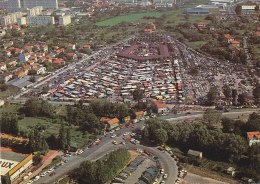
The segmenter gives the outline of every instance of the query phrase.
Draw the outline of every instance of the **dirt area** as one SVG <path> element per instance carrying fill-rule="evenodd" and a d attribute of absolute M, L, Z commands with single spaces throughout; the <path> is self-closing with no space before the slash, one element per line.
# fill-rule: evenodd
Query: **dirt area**
<path fill-rule="evenodd" d="M 136 157 L 140 155 L 141 154 L 133 150 L 129 150 L 130 156 L 131 154 L 131 158 L 129 162 L 129 163 L 136 159 Z"/>
<path fill-rule="evenodd" d="M 218 175 L 218 174 L 211 171 L 193 166 L 187 167 L 188 173 L 184 180 L 185 180 L 184 184 L 201 183 L 225 183 L 234 184 L 238 184 L 239 182 L 231 178 L 226 177 Z M 213 182 L 210 182 L 211 181 Z"/>
<path fill-rule="evenodd" d="M 43 168 L 44 168 L 52 162 L 52 159 L 56 157 L 56 156 L 63 155 L 63 152 L 60 151 L 50 150 L 47 155 L 43 157 L 43 165 L 40 165 L 42 166 L 38 168 L 28 179 L 32 178 L 41 172 Z"/>
<path fill-rule="evenodd" d="M 0 138 L 11 139 L 17 140 L 20 141 L 27 141 L 30 140 L 25 138 L 19 137 L 14 137 L 14 136 L 2 133 L 0 134 Z"/>

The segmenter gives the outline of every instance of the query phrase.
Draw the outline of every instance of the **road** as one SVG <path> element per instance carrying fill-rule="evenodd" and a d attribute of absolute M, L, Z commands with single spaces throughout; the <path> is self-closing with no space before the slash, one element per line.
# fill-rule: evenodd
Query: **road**
<path fill-rule="evenodd" d="M 193 113 L 195 114 L 183 115 L 175 115 L 175 117 L 171 117 L 167 116 L 161 118 L 168 120 L 166 121 L 175 121 L 188 119 L 192 119 L 201 118 L 203 117 L 203 113 Z M 260 110 L 259 108 L 255 109 L 254 109 L 242 111 L 226 112 L 222 113 L 222 116 L 226 116 L 235 115 L 239 115 L 251 113 L 256 112 Z"/>
<path fill-rule="evenodd" d="M 127 149 L 133 149 L 140 148 L 144 150 L 146 150 L 151 153 L 158 157 L 161 164 L 168 176 L 167 184 L 172 184 L 177 178 L 178 171 L 176 163 L 172 157 L 167 153 L 166 152 L 164 153 L 160 151 L 155 147 L 149 147 L 141 145 L 136 145 L 129 143 L 125 145 L 114 145 L 110 142 L 114 139 L 109 137 L 104 137 L 100 140 L 102 140 L 102 144 L 100 145 L 93 145 L 89 148 L 85 148 L 84 152 L 80 155 L 74 155 L 70 157 L 65 157 L 65 158 L 68 162 L 62 166 L 55 170 L 55 175 L 51 177 L 48 175 L 44 176 L 46 177 L 41 177 L 38 181 L 34 182 L 39 184 L 44 183 L 54 183 L 64 176 L 68 174 L 70 170 L 71 171 L 79 167 L 82 162 L 88 160 L 94 161 L 119 148 L 125 147 Z M 123 134 L 126 132 L 133 131 L 129 128 L 125 127 L 115 132 L 118 135 L 115 139 L 119 142 L 123 141 Z M 144 125 L 144 122 L 140 122 L 139 124 L 138 122 L 136 129 L 138 129 Z"/>

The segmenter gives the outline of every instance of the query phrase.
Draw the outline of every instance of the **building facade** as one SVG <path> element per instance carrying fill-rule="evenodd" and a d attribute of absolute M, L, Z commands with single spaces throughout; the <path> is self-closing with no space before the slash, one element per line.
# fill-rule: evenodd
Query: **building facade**
<path fill-rule="evenodd" d="M 43 6 L 38 6 L 34 7 L 30 9 L 28 7 L 27 11 L 27 15 L 28 17 L 32 17 L 36 16 L 41 15 L 43 10 Z"/>
<path fill-rule="evenodd" d="M 71 16 L 70 15 L 66 15 L 64 16 L 60 16 L 59 19 L 59 25 L 61 25 L 65 26 L 71 23 Z"/>
<path fill-rule="evenodd" d="M 51 25 L 55 24 L 55 22 L 54 17 L 50 16 L 36 16 L 32 17 L 27 17 L 27 25 Z"/>
<path fill-rule="evenodd" d="M 18 18 L 22 17 L 22 13 L 20 12 L 14 12 L 16 13 L 11 13 L 4 16 L 1 16 L 0 19 L 1 26 L 5 27 L 6 26 L 13 24 L 16 24 L 17 22 L 17 18 Z"/>
<path fill-rule="evenodd" d="M 4 0 L 2 1 L 0 0 L 0 7 L 6 9 L 7 12 L 10 13 L 17 12 L 21 10 L 21 1 L 19 0 Z"/>
<path fill-rule="evenodd" d="M 41 6 L 45 9 L 58 9 L 58 0 L 22 0 L 22 7 L 25 8 L 32 8 L 37 6 Z"/>

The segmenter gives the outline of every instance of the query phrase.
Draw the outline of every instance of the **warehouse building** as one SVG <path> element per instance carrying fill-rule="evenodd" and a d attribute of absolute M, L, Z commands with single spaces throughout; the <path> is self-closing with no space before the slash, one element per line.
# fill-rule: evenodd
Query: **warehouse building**
<path fill-rule="evenodd" d="M 6 152 L 1 150 L 0 166 L 1 180 L 3 182 L 2 180 L 9 180 L 12 182 L 16 179 L 24 172 L 29 168 L 32 166 L 33 162 L 32 157 L 33 159 L 33 155 L 32 154 L 28 155 L 26 155 L 10 152 Z"/>

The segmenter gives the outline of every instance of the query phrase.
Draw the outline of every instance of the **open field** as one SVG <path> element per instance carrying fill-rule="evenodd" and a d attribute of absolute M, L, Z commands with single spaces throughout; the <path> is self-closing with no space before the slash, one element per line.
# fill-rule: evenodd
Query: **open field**
<path fill-rule="evenodd" d="M 9 96 L 16 93 L 19 89 L 17 87 L 13 86 L 8 86 L 7 90 L 5 91 L 0 91 L 0 99 L 5 99 Z"/>
<path fill-rule="evenodd" d="M 208 42 L 206 41 L 196 41 L 194 42 L 186 42 L 186 44 L 190 47 L 194 49 L 198 49 L 202 46 Z"/>
<path fill-rule="evenodd" d="M 145 13 L 139 13 L 126 15 L 110 18 L 106 20 L 99 22 L 96 23 L 96 25 L 101 26 L 112 26 L 118 24 L 122 22 L 134 22 L 139 20 L 143 18 L 144 17 L 155 17 L 157 18 L 161 16 L 162 14 L 163 13 L 155 12 L 149 12 Z"/>

